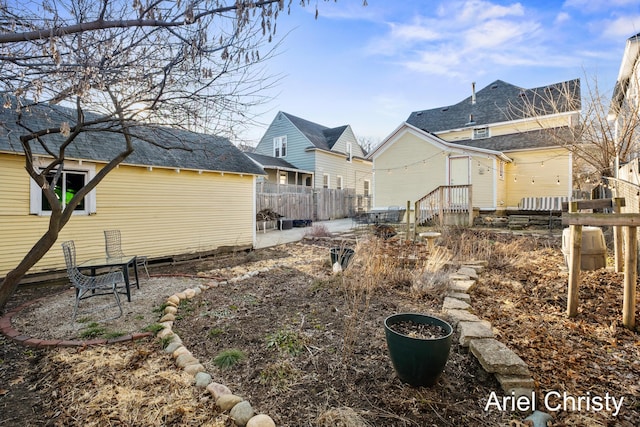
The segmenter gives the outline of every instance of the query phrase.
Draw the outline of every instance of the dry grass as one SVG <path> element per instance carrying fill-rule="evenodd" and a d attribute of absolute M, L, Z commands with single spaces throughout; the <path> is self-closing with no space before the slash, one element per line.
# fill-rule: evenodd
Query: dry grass
<path fill-rule="evenodd" d="M 60 408 L 63 424 L 72 419 L 76 425 L 91 426 L 120 425 L 186 425 L 216 427 L 224 427 L 228 416 L 218 413 L 212 400 L 198 396 L 199 392 L 193 385 L 193 377 L 175 369 L 169 356 L 163 356 L 154 351 L 139 347 L 133 352 L 119 346 L 110 346 L 85 349 L 60 349 L 52 358 L 51 363 L 57 365 L 56 371 L 60 373 L 52 387 L 56 400 L 66 402 Z"/>
<path fill-rule="evenodd" d="M 447 250 L 439 247 L 428 252 L 425 246 L 417 242 L 394 240 L 386 240 L 379 238 L 371 238 L 358 242 L 350 264 L 340 278 L 342 290 L 348 309 L 345 319 L 344 340 L 344 357 L 349 358 L 359 338 L 358 327 L 361 320 L 367 313 L 371 299 L 376 292 L 391 288 L 406 288 L 415 299 L 430 298 L 441 298 L 446 285 L 447 274 L 444 268 L 452 257 Z"/>
<path fill-rule="evenodd" d="M 344 407 L 340 408 L 333 408 L 323 413 L 317 418 L 317 427 L 368 427 L 371 425 L 365 421 L 363 417 L 359 415 L 356 411 L 348 407 Z"/>

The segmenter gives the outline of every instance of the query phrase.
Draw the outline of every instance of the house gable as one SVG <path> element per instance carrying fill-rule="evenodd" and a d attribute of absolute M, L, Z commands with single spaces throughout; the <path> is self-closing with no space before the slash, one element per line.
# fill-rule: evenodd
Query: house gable
<path fill-rule="evenodd" d="M 369 161 L 364 159 L 364 152 L 358 143 L 350 126 L 346 125 L 334 128 L 327 127 L 284 112 L 279 112 L 269 126 L 256 148 L 255 153 L 261 155 L 273 156 L 273 144 L 274 138 L 286 137 L 287 143 L 287 153 L 283 159 L 297 168 L 306 171 L 314 171 L 314 188 L 323 187 L 327 179 L 329 188 L 336 188 L 341 180 L 343 188 L 354 188 L 358 191 L 362 191 L 364 175 L 368 174 L 370 180 L 371 166 Z M 347 155 L 349 145 L 351 149 L 351 156 Z"/>

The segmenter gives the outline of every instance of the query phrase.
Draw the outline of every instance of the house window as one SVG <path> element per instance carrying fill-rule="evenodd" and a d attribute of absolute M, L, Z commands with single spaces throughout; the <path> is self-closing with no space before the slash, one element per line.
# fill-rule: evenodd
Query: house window
<path fill-rule="evenodd" d="M 286 157 L 287 151 L 287 137 L 285 136 L 280 136 L 282 137 L 278 137 L 274 138 L 274 157 L 278 158 L 282 157 Z"/>
<path fill-rule="evenodd" d="M 342 188 L 343 190 L 343 180 L 342 176 L 337 176 L 336 179 L 336 188 L 341 190 Z"/>
<path fill-rule="evenodd" d="M 363 192 L 364 196 L 369 196 L 370 194 L 370 181 L 368 180 L 364 180 L 363 183 Z"/>
<path fill-rule="evenodd" d="M 352 144 L 351 142 L 347 142 L 346 145 L 347 157 L 347 159 L 350 163 L 352 160 Z"/>
<path fill-rule="evenodd" d="M 501 161 L 499 161 L 499 178 L 503 180 L 504 180 L 505 166 L 505 162 Z"/>
<path fill-rule="evenodd" d="M 330 183 L 329 174 L 323 174 L 323 188 L 330 188 Z"/>
<path fill-rule="evenodd" d="M 69 167 L 64 169 L 55 183 L 51 182 L 55 175 L 55 172 L 50 172 L 47 176 L 47 180 L 54 190 L 60 204 L 63 209 L 74 196 L 95 174 L 95 168 L 92 166 L 81 166 L 77 163 L 77 167 Z M 42 190 L 34 180 L 30 180 L 30 214 L 47 216 L 51 214 L 51 206 L 44 195 Z M 95 189 L 86 196 L 74 210 L 73 215 L 88 215 L 96 212 Z"/>
<path fill-rule="evenodd" d="M 473 129 L 473 139 L 480 139 L 489 138 L 490 136 L 488 127 L 484 127 L 480 128 L 477 128 Z"/>

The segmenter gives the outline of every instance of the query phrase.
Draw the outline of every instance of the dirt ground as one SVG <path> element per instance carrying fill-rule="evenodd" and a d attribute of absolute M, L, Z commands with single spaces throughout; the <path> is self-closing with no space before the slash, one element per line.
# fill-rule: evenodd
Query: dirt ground
<path fill-rule="evenodd" d="M 444 275 L 431 273 L 412 264 L 425 253 L 424 247 L 384 243 L 377 246 L 380 257 L 364 256 L 376 252 L 362 247 L 344 274 L 333 275 L 328 253 L 336 241 L 306 240 L 301 243 L 153 269 L 147 288 L 155 282 L 174 285 L 155 294 L 161 299 L 169 289 L 179 289 L 184 280 L 220 280 L 267 266 L 271 270 L 237 283 L 220 285 L 180 305 L 174 330 L 215 379 L 248 400 L 257 412 L 269 414 L 279 426 L 506 426 L 523 420 L 527 413 L 486 406 L 493 392 L 502 397 L 500 385 L 466 350 L 457 345 L 457 335 L 446 368 L 436 386 L 414 388 L 399 382 L 388 358 L 382 322 L 390 314 L 407 311 L 439 314 L 443 296 L 440 284 Z M 621 326 L 622 276 L 609 270 L 582 273 L 579 316 L 571 320 L 565 316 L 567 275 L 557 238 L 456 230 L 439 241 L 453 259 L 484 259 L 490 262 L 471 295 L 474 313 L 492 323 L 497 337 L 525 360 L 535 381 L 540 409 L 553 415 L 553 426 L 635 426 L 640 418 L 640 333 Z M 0 425 L 14 426 L 63 425 L 193 425 L 230 426 L 233 421 L 218 412 L 208 393 L 196 389 L 175 367 L 156 339 L 103 347 L 47 350 L 26 348 L 0 336 Z M 618 414 L 592 407 L 552 411 L 542 408 L 544 395 L 566 394 L 570 396 L 611 396 L 624 402 Z M 147 324 L 158 318 L 156 299 L 137 312 L 130 308 L 126 315 Z M 386 271 L 369 274 L 372 260 L 397 259 L 399 254 L 404 262 Z M 228 350 L 238 350 L 239 361 L 229 368 L 218 367 L 215 357 Z M 12 300 L 13 306 L 51 289 L 23 289 Z M 22 320 L 25 329 L 36 328 L 34 320 Z M 131 321 L 128 328 L 144 328 Z M 115 328 L 126 333 L 127 324 Z"/>

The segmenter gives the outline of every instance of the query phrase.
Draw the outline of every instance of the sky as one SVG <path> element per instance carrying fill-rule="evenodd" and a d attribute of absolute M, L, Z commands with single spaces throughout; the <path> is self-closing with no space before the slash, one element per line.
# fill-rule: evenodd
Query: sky
<path fill-rule="evenodd" d="M 282 14 L 277 21 L 277 34 L 282 38 L 277 54 L 266 63 L 267 72 L 281 77 L 270 101 L 255 110 L 261 125 L 252 127 L 244 137 L 256 144 L 278 112 L 282 111 L 328 127 L 351 125 L 357 139 L 375 144 L 380 142 L 406 120 L 411 112 L 456 104 L 471 95 L 471 86 L 474 81 L 478 91 L 498 79 L 520 87 L 533 88 L 576 78 L 581 78 L 584 96 L 587 85 L 597 86 L 600 93 L 610 94 L 616 82 L 627 38 L 640 33 L 640 0 L 574 0 L 556 1 L 534 0 L 512 1 L 466 0 L 367 0 L 368 5 L 363 7 L 362 0 L 313 0 L 304 8 L 293 0 L 290 15 Z"/>

